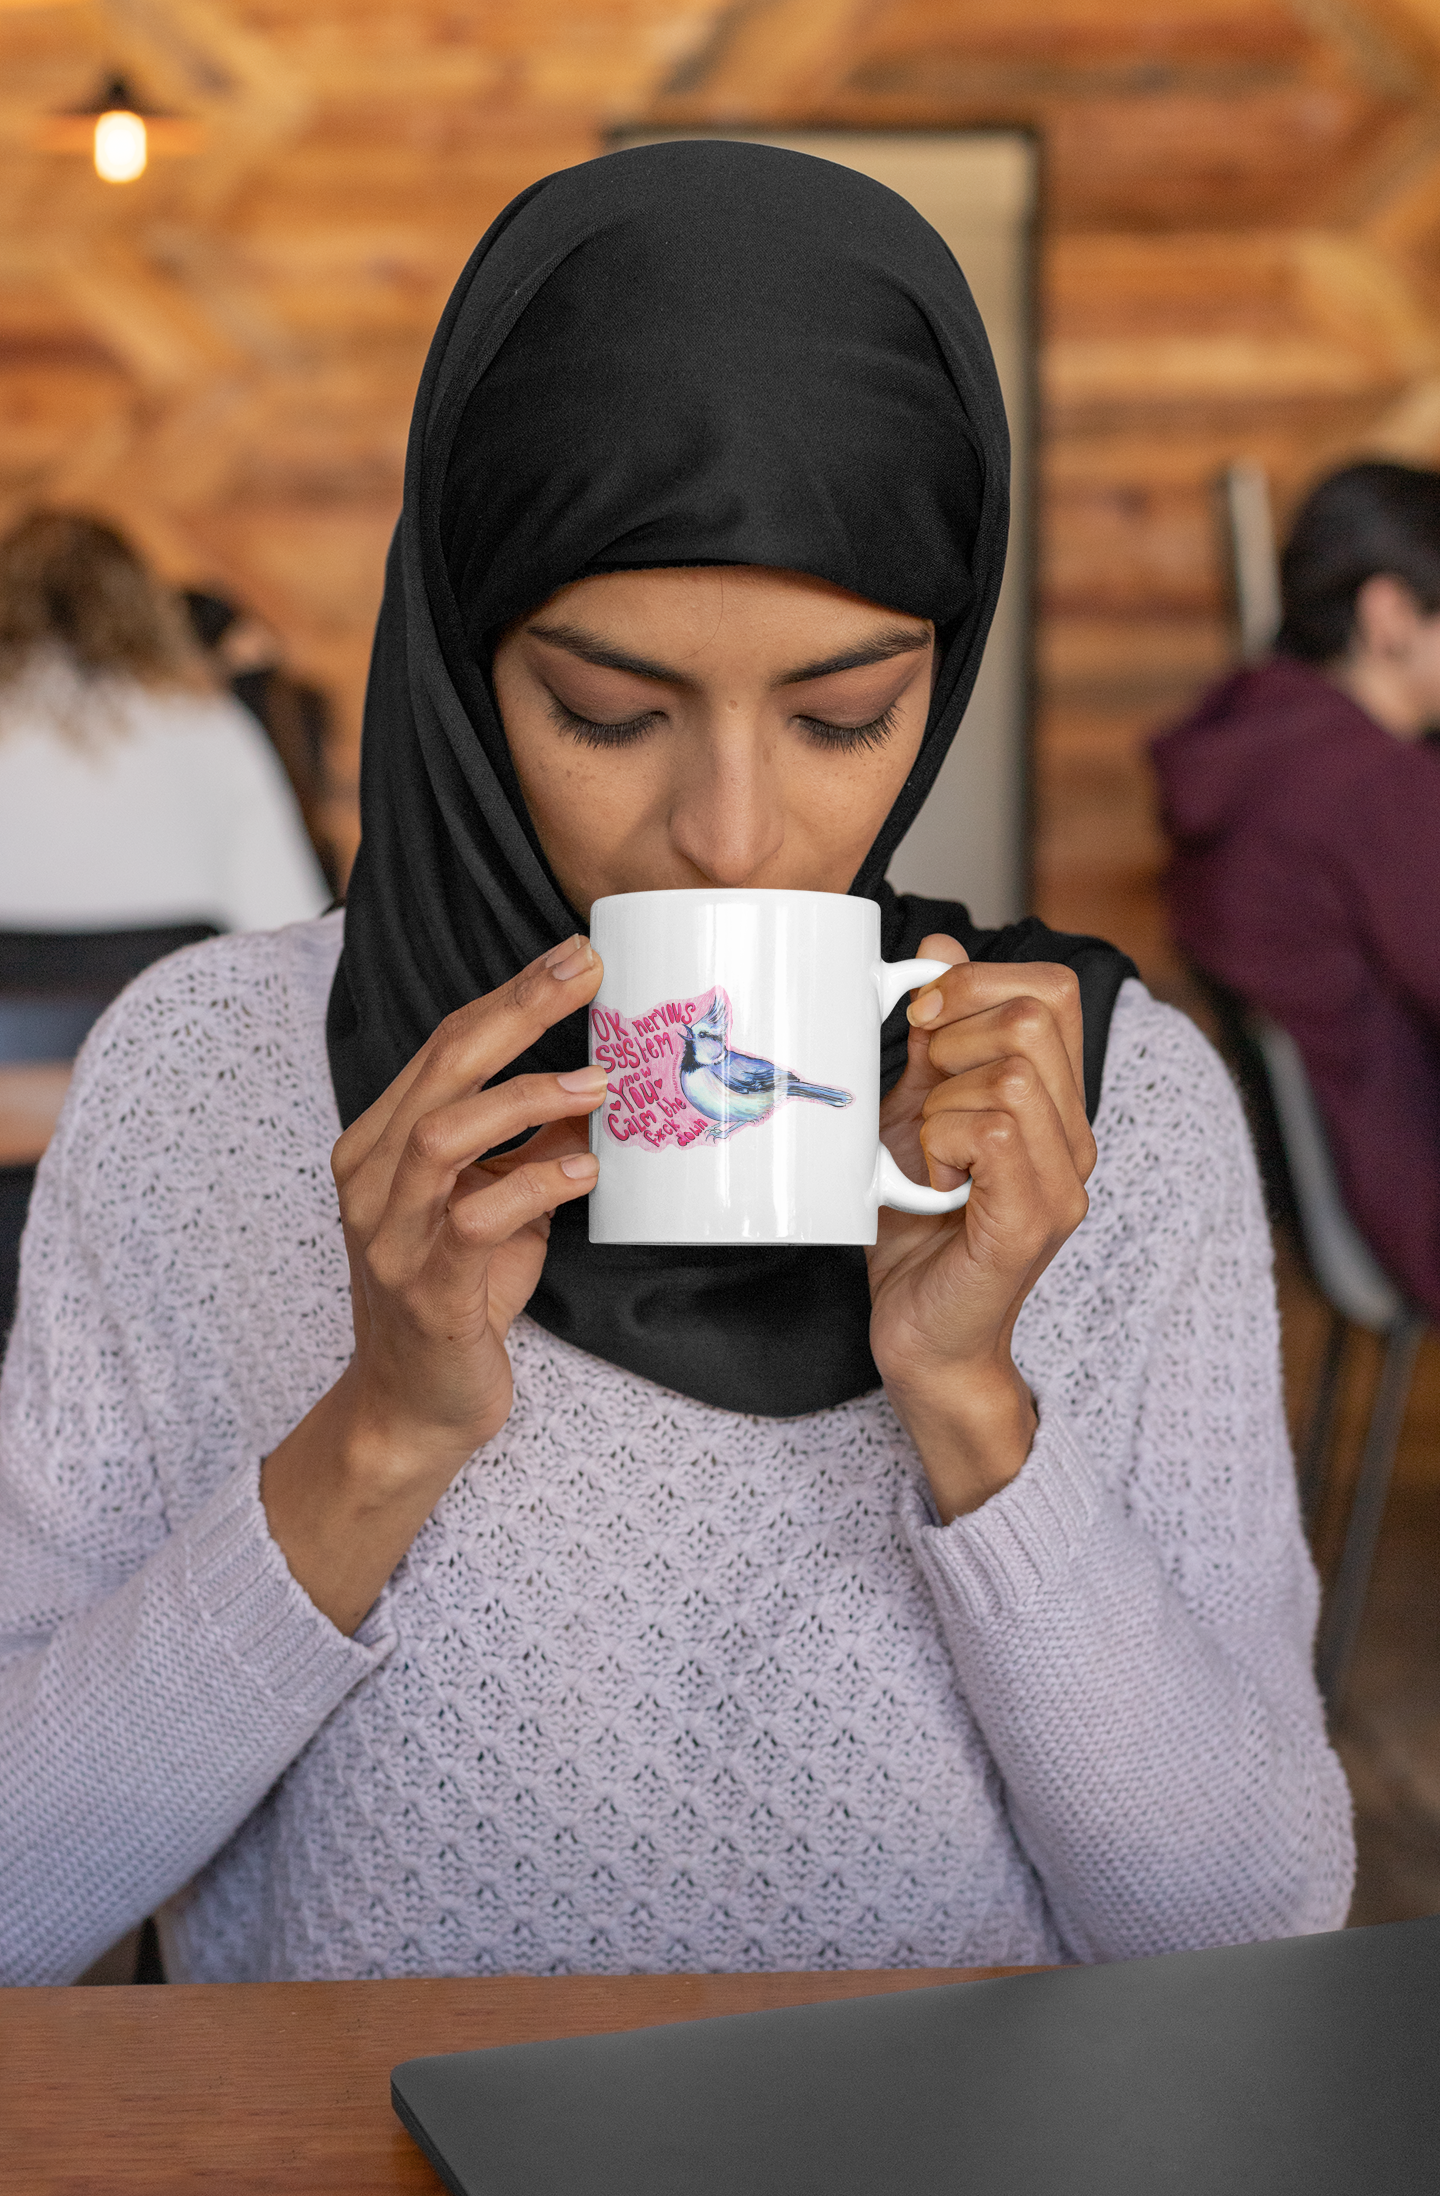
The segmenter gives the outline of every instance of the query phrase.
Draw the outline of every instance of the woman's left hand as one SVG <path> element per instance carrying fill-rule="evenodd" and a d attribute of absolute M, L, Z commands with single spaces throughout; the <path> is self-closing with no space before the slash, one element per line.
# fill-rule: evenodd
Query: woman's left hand
<path fill-rule="evenodd" d="M 1055 964 L 971 964 L 953 938 L 933 935 L 922 942 L 921 955 L 953 963 L 945 976 L 912 999 L 909 1055 L 904 1075 L 881 1106 L 881 1135 L 902 1168 L 948 1190 L 968 1172 L 973 1185 L 968 1203 L 952 1216 L 922 1217 L 881 1209 L 877 1245 L 868 1253 L 872 1299 L 871 1345 L 888 1394 L 920 1451 L 942 1522 L 978 1506 L 1015 1476 L 1028 1453 L 1037 1423 L 1032 1400 L 1011 1359 L 1010 1342 L 1019 1308 L 1043 1270 L 1085 1216 L 1096 1149 L 1084 1107 L 1081 1007 L 1074 972 Z"/>

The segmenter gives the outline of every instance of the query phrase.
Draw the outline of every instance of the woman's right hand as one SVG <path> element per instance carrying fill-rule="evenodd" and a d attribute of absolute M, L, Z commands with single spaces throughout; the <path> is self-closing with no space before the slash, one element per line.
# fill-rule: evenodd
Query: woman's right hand
<path fill-rule="evenodd" d="M 586 1121 L 606 1090 L 603 1069 L 493 1080 L 549 1027 L 589 1002 L 598 988 L 602 964 L 578 936 L 521 972 L 511 983 L 451 1015 L 376 1102 L 343 1133 L 332 1154 L 351 1273 L 356 1349 L 345 1374 L 263 1464 L 261 1488 L 271 1531 L 298 1582 L 343 1631 L 358 1625 L 456 1471 L 503 1426 L 513 1402 L 506 1334 L 540 1278 L 551 1211 L 592 1189 L 598 1169 L 588 1150 Z M 499 1160 L 483 1155 L 529 1129 L 539 1132 Z"/>

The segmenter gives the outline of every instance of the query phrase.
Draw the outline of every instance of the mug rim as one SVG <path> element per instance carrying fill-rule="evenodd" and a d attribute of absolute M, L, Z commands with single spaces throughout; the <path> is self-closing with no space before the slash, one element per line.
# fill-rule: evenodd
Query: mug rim
<path fill-rule="evenodd" d="M 816 891 L 798 888 L 765 888 L 761 887 L 707 888 L 698 887 L 649 889 L 598 896 L 591 904 L 590 919 L 593 923 L 596 911 L 617 903 L 642 900 L 699 901 L 710 903 L 717 901 L 801 901 L 805 902 L 822 901 L 878 909 L 878 903 L 865 896 L 856 896 L 849 892 Z"/>

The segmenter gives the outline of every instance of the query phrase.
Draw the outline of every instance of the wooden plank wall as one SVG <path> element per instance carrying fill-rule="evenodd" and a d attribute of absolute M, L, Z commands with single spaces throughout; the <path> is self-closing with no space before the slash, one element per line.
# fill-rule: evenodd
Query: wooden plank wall
<path fill-rule="evenodd" d="M 338 694 L 336 829 L 352 835 L 354 757 L 369 632 L 398 491 L 409 402 L 430 329 L 468 248 L 508 196 L 539 174 L 592 153 L 612 126 L 645 122 L 923 127 L 1023 123 L 1042 135 L 1046 181 L 1041 371 L 1044 406 L 1037 883 L 1045 913 L 1119 936 L 1162 985 L 1172 980 L 1153 886 L 1161 856 L 1142 756 L 1145 735 L 1227 660 L 1229 636 L 1210 483 L 1235 456 L 1265 463 L 1283 509 L 1316 472 L 1361 449 L 1431 460 L 1440 447 L 1440 0 L 738 0 L 0 0 L 0 524 L 41 498 L 100 507 L 127 524 L 173 578 L 222 584 L 279 626 L 298 665 Z M 102 185 L 82 157 L 49 149 L 45 122 L 119 67 L 154 101 L 200 123 L 199 149 L 156 161 L 136 185 Z"/>

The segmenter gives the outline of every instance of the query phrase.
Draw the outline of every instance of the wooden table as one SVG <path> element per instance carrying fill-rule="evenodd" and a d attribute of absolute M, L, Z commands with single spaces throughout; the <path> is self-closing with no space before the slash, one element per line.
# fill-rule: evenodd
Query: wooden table
<path fill-rule="evenodd" d="M 442 2186 L 392 2114 L 389 2070 L 404 2058 L 438 2052 L 605 2031 L 978 1978 L 1015 1970 L 973 1969 L 811 1974 L 462 1979 L 380 1982 L 0 1990 L 0 2188 L 25 2196 L 163 2196 L 212 2188 L 229 2196 L 386 2196 Z"/>

